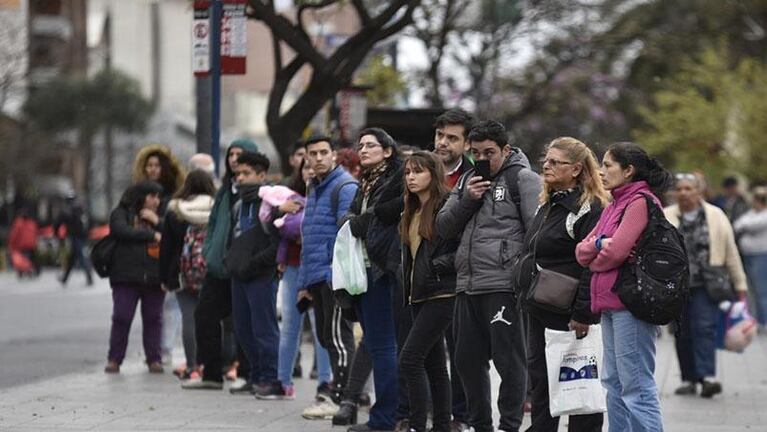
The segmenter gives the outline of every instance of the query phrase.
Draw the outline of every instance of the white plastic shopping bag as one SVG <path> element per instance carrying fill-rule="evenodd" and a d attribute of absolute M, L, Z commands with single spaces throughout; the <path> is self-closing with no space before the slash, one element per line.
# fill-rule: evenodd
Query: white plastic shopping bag
<path fill-rule="evenodd" d="M 545 329 L 546 357 L 548 375 L 550 412 L 552 417 L 564 415 L 579 415 L 606 412 L 606 393 L 601 384 L 600 377 L 602 370 L 602 347 L 601 326 L 592 324 L 586 337 L 577 340 L 574 331 L 558 331 L 549 329 Z"/>
<path fill-rule="evenodd" d="M 332 284 L 334 290 L 345 289 L 350 295 L 358 295 L 367 292 L 367 275 L 363 251 L 364 245 L 363 240 L 357 238 L 352 235 L 349 223 L 347 220 L 340 229 L 336 238 L 333 252 L 332 269 Z"/>

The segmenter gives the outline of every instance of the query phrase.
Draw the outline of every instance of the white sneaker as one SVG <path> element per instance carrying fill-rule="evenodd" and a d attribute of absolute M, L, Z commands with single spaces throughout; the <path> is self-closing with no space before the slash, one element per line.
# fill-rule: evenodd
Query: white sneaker
<path fill-rule="evenodd" d="M 321 401 L 317 401 L 312 405 L 303 410 L 302 416 L 303 418 L 313 420 L 331 420 L 340 407 L 331 400 L 327 399 Z"/>

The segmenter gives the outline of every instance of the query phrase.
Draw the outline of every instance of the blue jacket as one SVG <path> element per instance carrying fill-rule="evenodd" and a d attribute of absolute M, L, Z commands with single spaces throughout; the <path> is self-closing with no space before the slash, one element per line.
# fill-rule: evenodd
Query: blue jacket
<path fill-rule="evenodd" d="M 335 240 L 338 230 L 338 224 L 344 217 L 357 192 L 357 183 L 351 183 L 341 188 L 338 193 L 338 205 L 334 212 L 332 205 L 332 196 L 337 186 L 344 183 L 355 179 L 339 165 L 324 179 L 319 183 L 313 180 L 307 194 L 307 198 L 302 226 L 302 239 L 301 262 L 298 277 L 298 287 L 304 289 L 311 285 L 324 282 L 331 283 L 332 279 L 331 265 Z"/>

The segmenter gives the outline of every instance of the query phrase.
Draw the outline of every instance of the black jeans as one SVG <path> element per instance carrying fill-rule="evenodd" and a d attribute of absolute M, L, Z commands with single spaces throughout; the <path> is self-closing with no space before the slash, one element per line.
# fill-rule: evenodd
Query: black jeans
<path fill-rule="evenodd" d="M 532 314 L 529 317 L 528 344 L 528 370 L 531 383 L 531 402 L 532 406 L 531 419 L 531 425 L 527 432 L 557 432 L 559 423 L 559 417 L 554 418 L 550 415 L 548 378 L 545 351 L 545 325 Z M 569 415 L 568 432 L 598 432 L 602 430 L 603 420 L 603 413 L 584 415 Z M 558 331 L 567 329 L 554 329 Z"/>
<path fill-rule="evenodd" d="M 354 340 L 352 323 L 342 317 L 342 310 L 336 305 L 331 287 L 326 283 L 311 285 L 309 291 L 313 298 L 313 304 L 315 315 L 317 334 L 320 344 L 328 351 L 334 378 L 333 382 L 332 397 L 336 403 L 340 403 L 348 378 L 348 373 L 354 353 Z"/>
<path fill-rule="evenodd" d="M 454 305 L 454 298 L 446 298 L 425 301 L 412 306 L 413 324 L 399 356 L 400 373 L 406 380 L 409 392 L 410 410 L 410 429 L 419 432 L 426 432 L 429 395 L 430 390 L 433 407 L 433 431 L 438 432 L 446 432 L 450 431 L 451 406 L 450 383 L 447 368 L 447 362 L 444 338 L 444 332 L 452 320 Z"/>
<path fill-rule="evenodd" d="M 523 419 L 523 407 L 527 391 L 526 327 L 524 318 L 516 309 L 516 298 L 509 292 L 499 292 L 477 295 L 457 294 L 453 328 L 456 341 L 456 362 L 468 403 L 470 417 L 469 422 L 476 432 L 493 432 L 493 428 L 489 368 L 489 362 L 492 361 L 501 379 L 498 400 L 500 415 L 500 429 L 509 432 L 518 431 Z"/>
<path fill-rule="evenodd" d="M 61 282 L 66 283 L 71 272 L 75 265 L 75 264 L 79 264 L 85 273 L 88 285 L 93 284 L 93 280 L 91 270 L 91 264 L 84 252 L 84 248 L 86 244 L 86 238 L 70 237 L 70 250 L 67 259 L 67 264 Z"/>
<path fill-rule="evenodd" d="M 198 358 L 204 366 L 203 373 L 203 380 L 222 382 L 222 328 L 221 321 L 231 315 L 231 281 L 227 279 L 218 279 L 208 276 L 205 280 L 199 296 L 199 302 L 195 314 L 195 332 Z"/>
<path fill-rule="evenodd" d="M 372 358 L 366 348 L 365 343 L 363 338 L 355 351 L 353 361 L 349 371 L 349 376 L 344 395 L 344 400 L 358 404 L 360 396 L 369 377 L 372 372 L 373 367 Z"/>
<path fill-rule="evenodd" d="M 457 370 L 455 358 L 455 340 L 453 332 L 452 321 L 445 331 L 445 339 L 447 346 L 450 363 L 450 375 L 452 407 L 452 414 L 453 420 L 463 423 L 468 423 L 469 419 L 467 403 L 466 397 L 461 379 Z"/>

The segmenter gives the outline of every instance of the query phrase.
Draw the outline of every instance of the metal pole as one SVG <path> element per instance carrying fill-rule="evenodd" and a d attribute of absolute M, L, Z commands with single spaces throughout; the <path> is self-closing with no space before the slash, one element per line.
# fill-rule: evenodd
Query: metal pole
<path fill-rule="evenodd" d="M 217 176 L 219 173 L 220 145 L 220 119 L 221 75 L 220 60 L 222 5 L 222 0 L 213 0 L 212 5 L 211 22 L 211 119 L 211 155 L 214 160 Z"/>

